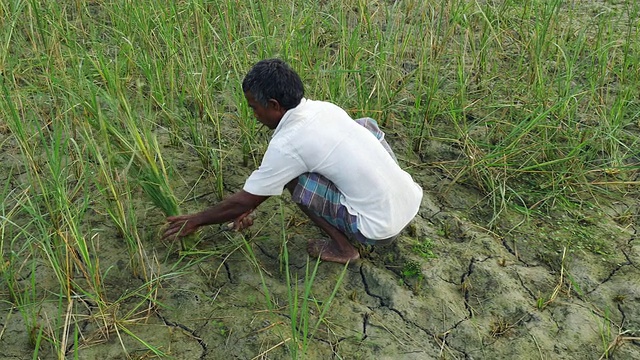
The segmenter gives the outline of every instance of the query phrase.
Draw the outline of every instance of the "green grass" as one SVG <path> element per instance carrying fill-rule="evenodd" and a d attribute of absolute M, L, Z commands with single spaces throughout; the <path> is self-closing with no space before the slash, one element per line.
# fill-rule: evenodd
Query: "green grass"
<path fill-rule="evenodd" d="M 88 297 L 106 314 L 125 294 L 105 294 L 104 281 L 114 263 L 102 263 L 99 247 L 107 241 L 96 228 L 101 224 L 115 228 L 132 272 L 148 285 L 136 295 L 143 302 L 155 302 L 151 294 L 161 281 L 154 274 L 150 248 L 158 245 L 156 233 L 165 216 L 205 205 L 200 196 L 210 191 L 218 200 L 241 182 L 231 177 L 246 174 L 259 162 L 266 140 L 247 107 L 240 86 L 243 75 L 259 59 L 276 56 L 286 59 L 301 75 L 310 98 L 334 101 L 354 116 L 374 116 L 398 145 L 403 159 L 430 159 L 420 166 L 440 169 L 453 182 L 476 187 L 485 197 L 491 215 L 480 220 L 497 232 L 504 213 L 514 210 L 533 218 L 554 211 L 575 210 L 601 199 L 637 194 L 640 138 L 640 40 L 638 22 L 640 4 L 631 0 L 602 5 L 556 0 L 473 2 L 460 0 L 373 2 L 355 0 L 315 2 L 205 1 L 96 2 L 74 1 L 44 2 L 17 0 L 0 2 L 0 140 L 4 151 L 14 150 L 13 161 L 2 164 L 1 186 L 4 202 L 0 215 L 1 299 L 17 307 L 34 339 L 33 358 L 41 354 L 72 355 L 83 345 L 78 322 L 66 321 L 79 308 L 74 296 Z M 303 315 L 313 304 L 305 303 L 318 266 L 310 263 L 301 290 L 294 287 L 289 295 L 292 337 L 302 333 L 290 350 L 304 349 L 315 327 Z M 594 239 L 576 232 L 564 241 L 579 249 L 600 254 L 609 251 Z M 46 302 L 60 304 L 49 327 L 37 323 Z M 135 338 L 156 356 L 163 353 L 151 339 L 140 339 L 123 325 L 120 333 Z M 455 158 L 431 154 L 432 144 L 440 144 L 459 153 Z M 43 274 L 53 277 L 58 286 L 46 288 L 38 282 Z M 424 243 L 415 249 L 421 256 L 432 257 Z M 166 254 L 165 262 L 180 262 Z M 300 280 L 288 277 L 292 287 Z"/>
<path fill-rule="evenodd" d="M 303 276 L 299 277 L 295 270 L 296 266 L 291 264 L 288 246 L 289 238 L 287 232 L 282 201 L 280 202 L 279 221 L 280 228 L 281 246 L 279 259 L 281 272 L 287 289 L 286 297 L 287 313 L 278 308 L 267 283 L 265 274 L 256 257 L 252 244 L 244 238 L 245 256 L 258 272 L 261 280 L 261 285 L 267 307 L 273 322 L 277 324 L 280 318 L 288 319 L 288 329 L 277 328 L 276 330 L 281 340 L 280 344 L 285 344 L 292 359 L 304 358 L 308 356 L 309 348 L 314 337 L 322 325 L 329 327 L 327 320 L 332 303 L 347 274 L 348 264 L 343 266 L 336 279 L 331 279 L 334 283 L 330 293 L 320 299 L 314 289 L 314 284 L 319 271 L 320 259 L 314 259 L 306 258 Z"/>

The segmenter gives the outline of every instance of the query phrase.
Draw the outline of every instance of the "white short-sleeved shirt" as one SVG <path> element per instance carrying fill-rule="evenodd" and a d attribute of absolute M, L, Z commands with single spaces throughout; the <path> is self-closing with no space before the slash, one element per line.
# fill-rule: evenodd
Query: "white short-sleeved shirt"
<path fill-rule="evenodd" d="M 356 123 L 343 109 L 331 103 L 303 99 L 298 106 L 286 112 L 274 132 L 259 168 L 247 179 L 243 189 L 251 194 L 265 196 L 281 195 L 286 184 L 306 172 L 319 173 L 334 183 L 341 193 L 341 202 L 351 214 L 357 216 L 359 230 L 366 237 L 373 240 L 384 239 L 397 235 L 417 214 L 422 198 L 422 190 L 405 171 L 401 169 L 375 136 L 370 131 Z"/>

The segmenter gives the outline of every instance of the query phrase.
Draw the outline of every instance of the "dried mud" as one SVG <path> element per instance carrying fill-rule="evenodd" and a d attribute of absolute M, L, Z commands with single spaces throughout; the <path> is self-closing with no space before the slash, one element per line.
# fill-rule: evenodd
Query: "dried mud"
<path fill-rule="evenodd" d="M 602 203 L 589 221 L 572 219 L 571 214 L 556 214 L 547 220 L 525 221 L 521 215 L 507 214 L 492 231 L 482 227 L 488 218 L 487 200 L 472 187 L 451 183 L 451 179 L 428 163 L 432 160 L 443 160 L 456 156 L 455 149 L 433 142 L 422 158 L 401 158 L 401 162 L 424 188 L 424 200 L 417 218 L 392 245 L 362 249 L 363 259 L 349 266 L 325 319 L 308 342 L 304 359 L 553 359 L 640 359 L 640 249 L 636 223 L 640 209 L 639 199 L 628 198 L 615 203 Z M 303 291 L 306 267 L 315 263 L 306 256 L 306 237 L 322 236 L 285 197 L 269 199 L 259 210 L 255 225 L 245 235 L 255 256 L 255 264 L 239 234 L 219 232 L 213 227 L 203 232 L 204 241 L 196 246 L 202 252 L 181 260 L 195 262 L 183 273 L 164 279 L 155 296 L 157 306 L 126 325 L 134 335 L 176 359 L 279 359 L 292 357 L 291 309 L 282 254 L 282 208 L 290 271 L 299 291 Z M 115 235 L 115 231 L 96 213 L 93 226 L 100 232 L 100 264 L 109 269 L 104 278 L 107 293 L 122 294 L 143 286 L 143 281 L 132 273 L 123 243 Z M 106 331 L 89 322 L 83 327 L 83 347 L 67 356 L 82 359 L 152 358 L 152 353 L 131 336 Z M 7 359 L 30 359 L 34 347 L 18 309 L 7 305 L 8 298 L 2 284 L 0 314 L 0 357 Z M 162 215 L 140 199 L 141 225 L 151 235 L 144 245 L 158 276 L 175 272 L 177 245 L 154 240 L 162 222 Z M 330 263 L 320 263 L 312 289 L 309 320 L 313 329 L 324 301 L 329 298 L 344 267 Z M 608 244 L 606 256 L 587 249 L 547 246 L 562 234 L 560 229 L 579 229 Z M 251 169 L 239 166 L 237 159 L 229 159 L 226 180 L 227 191 L 237 189 Z M 174 159 L 184 178 L 198 178 L 191 156 L 168 148 L 166 157 Z M 43 323 L 60 312 L 56 303 L 43 303 L 39 318 Z M 194 211 L 215 201 L 212 194 L 184 204 Z M 113 318 L 140 303 L 139 297 L 119 302 Z M 44 273 L 38 283 L 52 282 L 51 289 L 56 289 L 54 276 Z M 43 348 L 39 356 L 44 359 L 57 357 Z M 201 184 L 196 191 L 206 195 L 211 189 Z M 10 151 L 4 153 L 5 160 L 17 158 Z M 225 256 L 208 256 L 213 251 L 223 252 Z M 87 305 L 85 316 L 96 310 Z M 265 288 L 273 304 L 268 306 Z M 418 244 L 429 244 L 426 252 Z M 392 145 L 402 145 L 391 138 Z"/>

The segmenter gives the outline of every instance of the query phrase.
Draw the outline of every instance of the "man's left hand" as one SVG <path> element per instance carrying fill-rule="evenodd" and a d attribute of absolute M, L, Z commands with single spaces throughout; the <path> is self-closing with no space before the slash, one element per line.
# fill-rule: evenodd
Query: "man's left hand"
<path fill-rule="evenodd" d="M 244 213 L 235 219 L 232 226 L 233 226 L 233 230 L 238 231 L 245 229 L 253 225 L 253 220 L 255 217 L 253 213 L 254 208 Z"/>

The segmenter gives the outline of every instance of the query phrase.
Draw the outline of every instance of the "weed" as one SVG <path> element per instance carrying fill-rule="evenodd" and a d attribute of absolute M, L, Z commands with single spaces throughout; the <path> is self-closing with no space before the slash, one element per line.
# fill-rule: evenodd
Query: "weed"
<path fill-rule="evenodd" d="M 417 279 L 422 278 L 422 268 L 420 263 L 416 261 L 412 261 L 410 260 L 405 263 L 401 271 L 401 274 L 404 278 L 409 279 L 415 278 Z"/>
<path fill-rule="evenodd" d="M 499 318 L 493 320 L 490 325 L 489 330 L 490 335 L 493 337 L 500 337 L 505 335 L 512 328 L 512 324 L 510 323 L 505 319 L 501 317 L 497 317 Z"/>
<path fill-rule="evenodd" d="M 223 336 L 227 336 L 227 335 L 229 331 L 228 327 L 221 321 L 214 321 L 209 324 L 216 330 L 215 330 L 219 335 Z"/>
<path fill-rule="evenodd" d="M 434 242 L 430 239 L 425 237 L 422 241 L 417 241 L 412 247 L 412 251 L 416 254 L 423 258 L 428 259 L 438 258 L 433 251 Z"/>
<path fill-rule="evenodd" d="M 612 300 L 616 303 L 619 304 L 623 304 L 627 298 L 627 296 L 623 294 L 618 294 L 614 296 Z"/>
<path fill-rule="evenodd" d="M 517 320 L 512 322 L 508 319 L 502 316 L 496 316 L 490 324 L 489 327 L 489 332 L 491 336 L 497 338 L 503 336 L 508 335 L 511 330 L 512 330 L 529 315 L 526 314 L 522 316 Z"/>
<path fill-rule="evenodd" d="M 580 296 L 584 295 L 579 285 L 567 270 L 567 253 L 568 249 L 564 246 L 560 266 L 560 270 L 558 282 L 550 296 L 548 298 L 544 297 L 539 297 L 537 301 L 537 307 L 541 310 L 543 309 L 556 300 L 556 299 L 563 291 L 568 296 L 570 296 L 572 291 Z"/>

